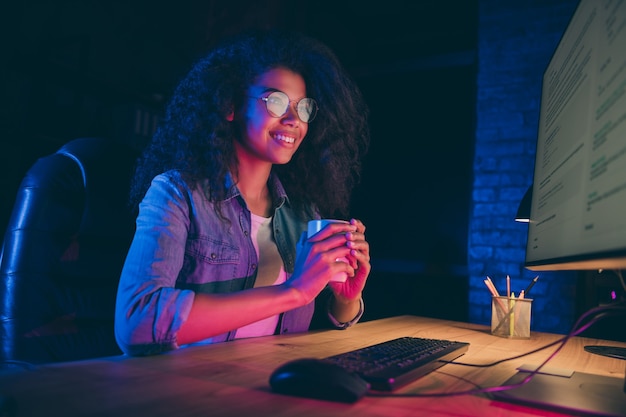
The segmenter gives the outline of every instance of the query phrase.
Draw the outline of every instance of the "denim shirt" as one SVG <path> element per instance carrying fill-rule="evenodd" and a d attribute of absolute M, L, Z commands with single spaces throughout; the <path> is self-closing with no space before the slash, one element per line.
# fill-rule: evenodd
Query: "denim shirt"
<path fill-rule="evenodd" d="M 181 326 L 187 319 L 196 293 L 230 293 L 254 287 L 257 269 L 257 255 L 250 237 L 251 224 L 250 213 L 237 188 L 233 186 L 221 205 L 221 212 L 227 220 L 227 225 L 215 214 L 214 207 L 199 188 L 191 189 L 178 171 L 170 171 L 155 177 L 140 205 L 136 231 L 121 275 L 117 298 L 115 328 L 117 342 L 125 353 L 133 355 L 148 355 L 178 348 L 176 337 Z M 272 225 L 275 240 L 287 274 L 293 273 L 296 253 L 296 244 L 310 219 L 320 217 L 314 210 L 299 214 L 292 206 L 278 178 L 273 174 L 268 182 L 275 204 Z M 278 328 L 280 333 L 305 331 L 309 329 L 316 303 L 311 304 L 282 313 Z M 234 331 L 211 338 L 209 342 L 219 342 L 234 339 Z"/>

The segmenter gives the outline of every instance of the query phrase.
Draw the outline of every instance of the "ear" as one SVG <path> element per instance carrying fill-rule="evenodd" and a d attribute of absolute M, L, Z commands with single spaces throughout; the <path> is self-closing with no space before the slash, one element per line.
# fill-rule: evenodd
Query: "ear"
<path fill-rule="evenodd" d="M 226 119 L 227 121 L 232 122 L 234 119 L 234 111 L 232 110 L 227 114 Z"/>

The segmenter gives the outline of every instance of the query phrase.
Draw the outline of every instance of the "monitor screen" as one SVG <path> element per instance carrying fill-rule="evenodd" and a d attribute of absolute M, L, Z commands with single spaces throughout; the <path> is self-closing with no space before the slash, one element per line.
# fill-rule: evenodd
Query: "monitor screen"
<path fill-rule="evenodd" d="M 626 269 L 626 1 L 610 1 L 582 0 L 577 7 L 544 73 L 543 79 L 530 220 L 526 256 L 526 267 L 532 270 L 593 269 Z"/>

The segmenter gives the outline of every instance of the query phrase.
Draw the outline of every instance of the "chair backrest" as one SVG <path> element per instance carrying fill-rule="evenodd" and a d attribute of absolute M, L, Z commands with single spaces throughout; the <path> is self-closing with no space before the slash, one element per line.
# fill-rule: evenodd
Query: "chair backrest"
<path fill-rule="evenodd" d="M 32 363 L 55 362 L 121 354 L 114 337 L 113 326 L 116 291 L 122 266 L 134 232 L 134 214 L 128 205 L 128 192 L 137 153 L 129 147 L 114 141 L 98 138 L 80 138 L 67 143 L 55 153 L 39 159 L 29 170 L 20 185 L 4 239 L 0 267 L 0 339 L 2 346 L 0 361 L 24 361 Z"/>

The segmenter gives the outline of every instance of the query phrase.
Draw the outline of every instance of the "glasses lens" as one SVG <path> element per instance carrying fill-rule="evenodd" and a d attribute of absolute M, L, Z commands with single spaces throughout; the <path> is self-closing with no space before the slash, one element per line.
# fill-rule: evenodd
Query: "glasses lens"
<path fill-rule="evenodd" d="M 310 98 L 304 98 L 297 103 L 297 109 L 298 115 L 301 120 L 306 123 L 311 122 L 314 118 L 316 114 L 317 110 L 317 105 L 314 99 Z"/>
<path fill-rule="evenodd" d="M 266 107 L 270 115 L 274 117 L 282 117 L 287 111 L 290 104 L 289 97 L 285 93 L 278 91 L 270 93 L 267 97 L 263 99 L 266 103 Z M 296 111 L 297 109 L 298 116 L 303 122 L 307 123 L 313 120 L 317 112 L 318 108 L 316 101 L 311 98 L 302 98 L 297 104 Z"/>
<path fill-rule="evenodd" d="M 272 116 L 276 117 L 280 117 L 285 114 L 288 108 L 289 104 L 289 98 L 285 93 L 281 92 L 272 92 L 265 100 L 266 106 L 268 111 Z"/>

